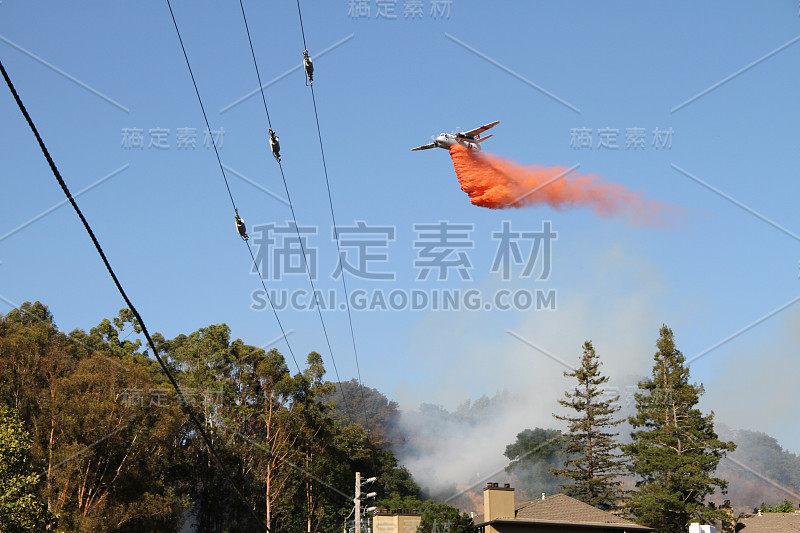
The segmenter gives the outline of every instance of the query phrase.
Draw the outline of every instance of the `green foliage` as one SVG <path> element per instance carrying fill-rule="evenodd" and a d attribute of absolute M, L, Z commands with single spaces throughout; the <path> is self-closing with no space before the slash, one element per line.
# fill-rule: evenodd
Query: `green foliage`
<path fill-rule="evenodd" d="M 163 375 L 153 373 L 152 365 L 122 341 L 107 342 L 99 332 L 88 335 L 79 330 L 67 337 L 55 328 L 49 310 L 39 302 L 22 304 L 18 313 L 10 313 L 0 322 L 0 398 L 18 409 L 31 436 L 31 456 L 46 474 L 37 487 L 39 496 L 57 519 L 57 530 L 112 531 L 176 528 L 187 498 L 180 496 L 181 484 L 169 479 L 175 459 L 174 435 L 184 423 L 176 408 L 145 409 L 148 390 L 165 387 Z M 109 320 L 100 325 L 110 334 L 117 331 Z M 134 391 L 145 392 L 141 402 L 131 401 Z M 36 320 L 23 320 L 27 316 L 37 316 Z"/>
<path fill-rule="evenodd" d="M 419 533 L 474 533 L 474 520 L 466 513 L 460 513 L 457 508 L 444 504 L 438 504 L 432 500 L 428 500 L 422 504 L 421 513 L 421 521 L 417 531 Z"/>
<path fill-rule="evenodd" d="M 632 434 L 633 442 L 623 447 L 624 452 L 631 456 L 630 472 L 637 477 L 637 490 L 631 497 L 630 510 L 640 523 L 657 529 L 662 532 L 685 531 L 691 521 L 717 522 L 723 514 L 705 501 L 718 488 L 724 492 L 727 482 L 711 475 L 726 452 L 735 450 L 735 443 L 721 441 L 713 429 L 713 413 L 705 416 L 696 407 L 704 387 L 689 383 L 689 371 L 682 354 L 675 346 L 672 331 L 664 325 L 660 331 L 651 378 L 639 383 L 639 392 L 635 395 L 637 411 L 629 420 L 635 430 Z"/>
<path fill-rule="evenodd" d="M 342 424 L 359 423 L 367 429 L 371 441 L 384 447 L 389 447 L 401 438 L 395 428 L 398 421 L 399 413 L 397 403 L 390 400 L 378 390 L 360 384 L 355 378 L 337 385 L 328 393 L 324 395 L 322 399 L 333 403 L 332 415 Z"/>
<path fill-rule="evenodd" d="M 531 495 L 543 492 L 550 494 L 558 492 L 559 484 L 557 477 L 550 471 L 564 464 L 566 458 L 560 430 L 536 428 L 525 430 L 517 435 L 515 442 L 507 446 L 504 455 L 511 460 L 505 470 L 517 476 L 519 480 L 519 488 L 524 492 Z"/>
<path fill-rule="evenodd" d="M 17 530 L 36 531 L 35 520 L 53 521 L 58 531 L 177 531 L 187 514 L 197 531 L 210 532 L 263 530 L 262 521 L 275 531 L 338 530 L 351 509 L 355 471 L 380 478 L 371 488 L 383 497 L 418 503 L 419 489 L 391 451 L 375 443 L 360 424 L 345 423 L 335 415 L 329 399 L 336 386 L 326 380 L 323 359 L 316 351 L 309 354 L 305 368 L 293 375 L 278 350 L 267 351 L 230 338 L 230 328 L 221 323 L 170 339 L 153 333 L 157 348 L 179 384 L 179 395 L 136 337 L 141 331 L 130 311 L 123 309 L 115 319 L 105 319 L 88 333 L 77 329 L 67 336 L 57 330 L 48 308 L 36 301 L 0 318 L 0 405 L 11 405 L 19 412 L 22 423 L 0 425 L 0 483 L 18 483 L 34 472 L 29 465 L 41 465 L 42 480 L 25 484 L 16 499 L 0 501 L 0 531 L 14 531 L 12 520 L 28 520 Z M 185 403 L 202 423 L 228 473 L 247 501 L 242 502 L 181 407 Z M 374 389 L 363 389 L 390 414 L 397 407 Z M 53 515 L 36 515 L 38 502 Z M 12 455 L 2 461 L 5 448 Z"/>
<path fill-rule="evenodd" d="M 53 316 L 48 307 L 38 301 L 33 303 L 29 302 L 25 302 L 17 309 L 11 310 L 5 317 L 5 322 L 10 325 L 17 325 L 27 327 L 40 325 L 49 326 L 55 329 L 55 324 Z"/>
<path fill-rule="evenodd" d="M 583 348 L 583 354 L 580 367 L 571 372 L 564 372 L 564 376 L 576 378 L 577 383 L 572 392 L 567 391 L 559 403 L 573 411 L 574 415 L 552 415 L 557 419 L 569 422 L 569 431 L 559 439 L 568 458 L 561 468 L 550 471 L 569 480 L 561 486 L 567 495 L 604 510 L 617 509 L 622 495 L 618 478 L 623 472 L 624 466 L 616 436 L 610 429 L 623 421 L 614 417 L 620 408 L 616 403 L 620 397 L 603 398 L 604 392 L 601 387 L 609 378 L 600 374 L 600 362 L 590 341 L 585 341 Z"/>
<path fill-rule="evenodd" d="M 767 506 L 763 501 L 760 507 L 760 511 L 763 513 L 790 513 L 794 512 L 794 504 L 790 501 L 788 499 L 784 499 L 782 502 L 773 507 Z"/>
<path fill-rule="evenodd" d="M 0 531 L 7 533 L 23 533 L 33 531 L 42 531 L 54 519 L 48 512 L 45 505 L 38 499 L 36 489 L 40 482 L 40 475 L 31 463 L 31 438 L 14 410 L 0 403 Z"/>
<path fill-rule="evenodd" d="M 419 498 L 415 496 L 402 496 L 397 492 L 392 492 L 389 496 L 378 499 L 374 505 L 379 509 L 387 509 L 391 511 L 399 509 L 407 510 L 411 511 L 415 510 L 419 511 L 423 505 L 423 501 Z"/>

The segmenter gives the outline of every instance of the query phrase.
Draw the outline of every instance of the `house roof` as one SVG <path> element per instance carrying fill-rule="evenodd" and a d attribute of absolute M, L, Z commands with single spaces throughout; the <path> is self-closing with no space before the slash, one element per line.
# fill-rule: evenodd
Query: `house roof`
<path fill-rule="evenodd" d="M 607 528 L 623 528 L 630 531 L 655 531 L 651 528 L 645 527 L 602 510 L 563 494 L 555 494 L 544 499 L 534 500 L 522 504 L 516 507 L 514 519 L 499 519 L 492 522 L 562 525 L 580 525 L 588 527 Z"/>
<path fill-rule="evenodd" d="M 747 533 L 796 533 L 800 532 L 800 513 L 763 513 L 761 516 L 751 515 L 739 519 L 736 528 L 736 532 Z"/>

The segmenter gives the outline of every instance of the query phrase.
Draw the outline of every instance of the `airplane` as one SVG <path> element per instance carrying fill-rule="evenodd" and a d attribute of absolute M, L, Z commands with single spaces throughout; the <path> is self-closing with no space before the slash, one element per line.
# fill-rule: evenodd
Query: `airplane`
<path fill-rule="evenodd" d="M 499 121 L 496 121 L 480 127 L 466 132 L 446 133 L 442 133 L 433 139 L 433 142 L 412 149 L 412 151 L 431 149 L 436 147 L 448 150 L 451 145 L 458 144 L 476 152 L 481 150 L 481 142 L 491 137 L 491 134 L 485 137 L 480 137 L 481 133 L 499 124 Z"/>

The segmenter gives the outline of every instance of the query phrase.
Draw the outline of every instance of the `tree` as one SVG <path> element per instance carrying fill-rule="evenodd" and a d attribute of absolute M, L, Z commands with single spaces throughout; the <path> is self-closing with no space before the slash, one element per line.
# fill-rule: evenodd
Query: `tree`
<path fill-rule="evenodd" d="M 682 354 L 675 346 L 673 332 L 666 326 L 661 327 L 651 378 L 639 383 L 639 391 L 635 396 L 637 413 L 628 420 L 636 431 L 631 434 L 633 442 L 623 447 L 623 451 L 631 456 L 630 472 L 638 478 L 636 484 L 638 489 L 631 497 L 630 510 L 639 522 L 665 533 L 684 532 L 691 521 L 712 522 L 722 520 L 722 512 L 705 502 L 705 498 L 714 493 L 716 486 L 724 493 L 728 482 L 711 475 L 726 452 L 735 450 L 735 443 L 721 441 L 713 429 L 713 413 L 704 416 L 696 406 L 704 390 L 702 385 L 689 384 L 689 372 Z"/>
<path fill-rule="evenodd" d="M 527 429 L 517 435 L 515 442 L 507 446 L 504 455 L 511 460 L 505 470 L 517 476 L 519 480 L 519 488 L 530 496 L 541 492 L 552 493 L 558 492 L 558 479 L 548 471 L 563 464 L 566 459 L 563 450 L 560 430 L 536 428 L 533 430 Z"/>
<path fill-rule="evenodd" d="M 278 350 L 265 351 L 230 338 L 230 328 L 222 323 L 168 340 L 156 332 L 152 337 L 181 390 L 179 395 L 138 339 L 128 337 L 141 331 L 127 309 L 86 332 L 77 328 L 67 336 L 58 330 L 46 305 L 28 302 L 0 318 L 0 406 L 13 406 L 18 425 L 0 419 L 0 531 L 35 531 L 44 529 L 34 522 L 37 500 L 47 515 L 46 524 L 59 531 L 176 531 L 186 517 L 196 531 L 211 532 L 264 530 L 258 522 L 266 520 L 274 531 L 329 531 L 339 528 L 349 512 L 353 497 L 348 494 L 357 470 L 379 478 L 373 489 L 383 497 L 417 498 L 420 490 L 390 450 L 376 443 L 364 427 L 333 416 L 330 398 L 335 385 L 324 380 L 325 370 L 321 354 L 310 352 L 306 368 L 292 375 Z M 224 472 L 181 407 L 191 408 L 204 428 L 224 466 Z M 397 407 L 374 389 L 364 390 L 367 403 L 385 407 L 387 422 Z"/>
<path fill-rule="evenodd" d="M 763 501 L 759 510 L 763 513 L 790 513 L 794 512 L 794 506 L 792 502 L 785 498 L 782 502 L 773 507 L 767 505 Z"/>
<path fill-rule="evenodd" d="M 383 497 L 375 502 L 375 506 L 379 509 L 385 509 L 391 511 L 400 509 L 405 510 L 419 511 L 423 506 L 423 501 L 417 496 L 401 496 L 396 491 L 388 497 Z"/>
<path fill-rule="evenodd" d="M 10 324 L 19 325 L 29 327 L 39 324 L 55 327 L 54 317 L 47 306 L 38 301 L 33 303 L 26 301 L 17 309 L 13 309 L 6 315 L 5 320 Z"/>
<path fill-rule="evenodd" d="M 436 503 L 432 500 L 428 500 L 422 504 L 421 515 L 421 521 L 416 532 L 421 533 L 472 533 L 474 530 L 474 520 L 466 513 L 460 513 L 458 509 L 449 505 Z"/>
<path fill-rule="evenodd" d="M 365 427 L 372 442 L 385 448 L 402 444 L 402 434 L 397 428 L 399 414 L 397 402 L 389 400 L 386 396 L 376 389 L 363 385 L 356 379 L 340 383 L 329 392 L 323 395 L 323 399 L 334 403 L 334 408 L 330 415 L 342 424 L 353 423 L 358 423 Z"/>
<path fill-rule="evenodd" d="M 68 337 L 56 329 L 50 312 L 42 303 L 26 303 L 0 320 L 0 403 L 14 405 L 30 437 L 31 464 L 41 465 L 39 493 L 49 512 L 58 519 L 53 528 L 60 531 L 130 531 L 175 529 L 180 522 L 185 500 L 177 493 L 182 487 L 172 476 L 175 446 L 173 436 L 184 421 L 175 406 L 148 410 L 133 400 L 132 391 L 144 391 L 166 386 L 162 375 L 152 373 L 152 365 L 131 351 L 123 366 L 119 361 L 122 356 L 98 334 L 89 335 L 78 330 Z"/>
<path fill-rule="evenodd" d="M 31 439 L 16 411 L 0 403 L 0 531 L 8 533 L 21 533 L 44 530 L 53 517 L 47 512 L 45 504 L 37 500 L 36 489 L 41 477 L 31 463 Z"/>
<path fill-rule="evenodd" d="M 575 416 L 553 414 L 556 419 L 569 422 L 569 430 L 559 438 L 568 457 L 561 469 L 552 469 L 551 473 L 568 478 L 569 482 L 560 485 L 568 495 L 604 510 L 616 509 L 622 496 L 618 476 L 622 474 L 624 467 L 615 433 L 609 430 L 623 421 L 614 417 L 620 408 L 616 403 L 620 397 L 604 398 L 604 392 L 601 387 L 609 378 L 600 374 L 600 362 L 590 341 L 586 341 L 583 346 L 583 354 L 580 367 L 570 372 L 564 372 L 564 376 L 576 378 L 577 384 L 572 392 L 565 392 L 565 398 L 558 400 L 560 404 L 574 411 Z"/>

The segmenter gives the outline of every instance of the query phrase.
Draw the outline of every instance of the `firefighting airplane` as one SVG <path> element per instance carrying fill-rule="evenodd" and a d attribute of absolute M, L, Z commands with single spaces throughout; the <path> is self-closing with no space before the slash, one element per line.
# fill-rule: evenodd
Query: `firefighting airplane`
<path fill-rule="evenodd" d="M 481 133 L 499 124 L 499 121 L 496 121 L 480 127 L 466 132 L 446 133 L 442 133 L 433 139 L 433 142 L 412 149 L 412 151 L 431 149 L 436 147 L 448 150 L 450 146 L 457 144 L 464 146 L 470 150 L 477 152 L 481 150 L 481 142 L 491 137 L 491 134 L 484 137 L 480 137 Z"/>

